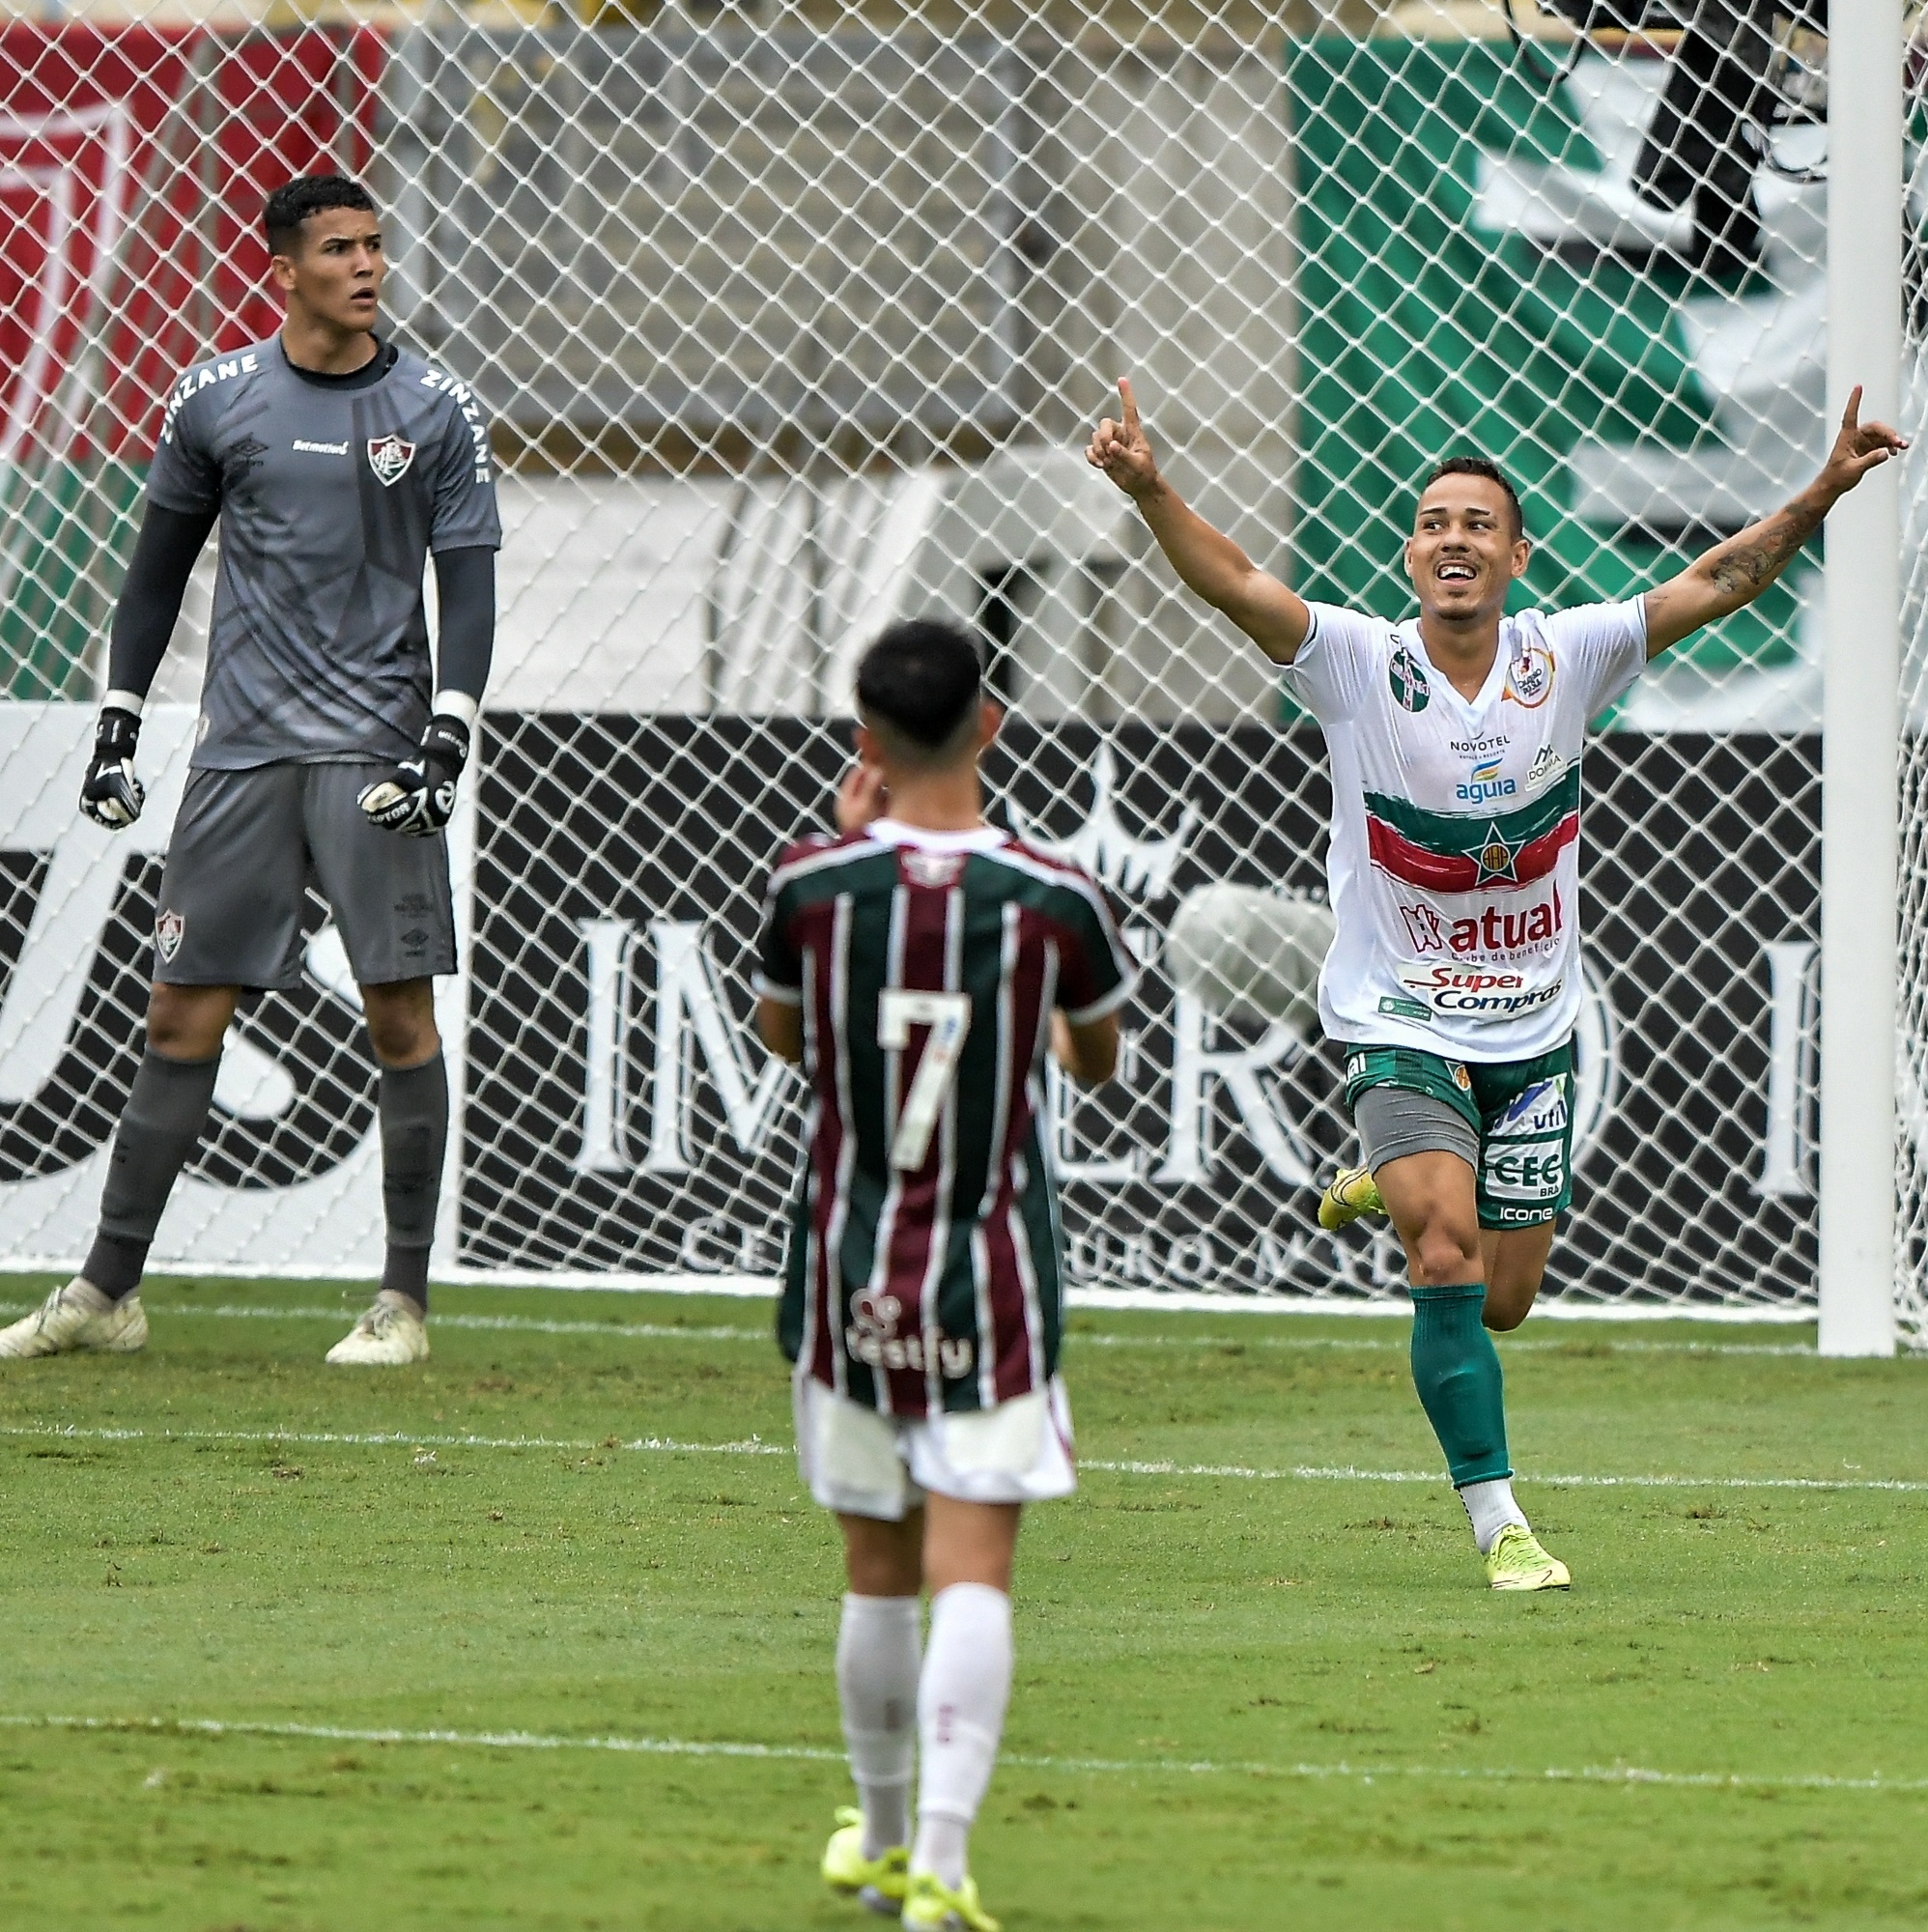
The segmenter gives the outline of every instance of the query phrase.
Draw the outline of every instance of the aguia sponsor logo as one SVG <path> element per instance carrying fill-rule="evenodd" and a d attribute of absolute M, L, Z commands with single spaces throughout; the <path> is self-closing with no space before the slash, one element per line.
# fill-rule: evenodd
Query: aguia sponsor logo
<path fill-rule="evenodd" d="M 1564 908 L 1557 887 L 1548 899 L 1516 912 L 1489 905 L 1478 916 L 1449 921 L 1432 905 L 1401 903 L 1399 909 L 1413 950 L 1419 953 L 1449 952 L 1459 957 L 1503 956 L 1547 946 L 1560 938 L 1564 930 Z"/>
<path fill-rule="evenodd" d="M 1558 999 L 1564 983 L 1563 975 L 1546 983 L 1530 985 L 1522 974 L 1502 969 L 1488 970 L 1460 967 L 1444 963 L 1403 967 L 1398 974 L 1400 984 L 1437 1013 L 1472 1018 L 1509 1018 L 1545 1007 Z"/>
<path fill-rule="evenodd" d="M 1460 802 L 1481 805 L 1491 801 L 1515 796 L 1518 789 L 1517 781 L 1512 778 L 1499 776 L 1504 754 L 1496 753 L 1482 758 L 1470 768 L 1466 781 L 1456 786 L 1456 796 Z"/>

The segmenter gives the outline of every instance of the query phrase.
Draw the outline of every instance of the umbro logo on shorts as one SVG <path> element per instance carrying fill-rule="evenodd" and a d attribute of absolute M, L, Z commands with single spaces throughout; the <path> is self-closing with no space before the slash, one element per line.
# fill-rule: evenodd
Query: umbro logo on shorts
<path fill-rule="evenodd" d="M 156 948 L 163 962 L 171 962 L 179 951 L 184 932 L 184 917 L 170 909 L 161 911 L 156 917 L 155 930 Z"/>
<path fill-rule="evenodd" d="M 366 445 L 369 464 L 379 481 L 385 487 L 390 487 L 401 479 L 411 468 L 417 445 L 393 434 L 382 439 L 369 439 Z"/>

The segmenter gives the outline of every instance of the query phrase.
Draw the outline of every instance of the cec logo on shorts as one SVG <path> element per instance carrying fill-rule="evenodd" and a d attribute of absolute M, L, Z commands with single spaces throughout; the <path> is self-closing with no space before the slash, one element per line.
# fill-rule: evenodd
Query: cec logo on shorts
<path fill-rule="evenodd" d="M 1527 1086 L 1485 1134 L 1482 1151 L 1482 1190 L 1496 1203 L 1524 1205 L 1538 1210 L 1530 1218 L 1543 1218 L 1545 1209 L 1559 1203 L 1566 1184 L 1566 1138 L 1570 1122 L 1569 1075 L 1562 1073 Z"/>

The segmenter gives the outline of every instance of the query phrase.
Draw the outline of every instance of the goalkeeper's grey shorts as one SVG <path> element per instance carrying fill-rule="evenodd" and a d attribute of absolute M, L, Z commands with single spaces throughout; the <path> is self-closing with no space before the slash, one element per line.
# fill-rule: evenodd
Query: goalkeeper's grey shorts
<path fill-rule="evenodd" d="M 372 825 L 357 807 L 356 794 L 386 768 L 378 763 L 287 763 L 239 770 L 193 770 L 189 775 L 169 844 L 156 917 L 154 977 L 162 983 L 291 990 L 300 986 L 309 941 L 303 934 L 304 896 L 311 886 L 326 900 L 355 982 L 366 985 L 414 980 L 456 970 L 455 933 L 445 835 L 409 838 Z"/>

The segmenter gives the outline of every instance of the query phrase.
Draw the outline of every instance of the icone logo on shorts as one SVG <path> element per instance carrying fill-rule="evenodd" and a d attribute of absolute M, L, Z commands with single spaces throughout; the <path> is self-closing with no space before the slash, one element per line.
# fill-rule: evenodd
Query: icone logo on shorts
<path fill-rule="evenodd" d="M 171 962 L 177 954 L 184 933 L 184 917 L 170 909 L 161 911 L 156 917 L 155 930 L 156 949 L 163 962 Z"/>
<path fill-rule="evenodd" d="M 1548 1006 L 1558 999 L 1564 984 L 1564 976 L 1547 984 L 1529 985 L 1523 975 L 1517 972 L 1458 967 L 1443 964 L 1403 967 L 1399 973 L 1400 983 L 1437 1013 L 1478 1019 L 1511 1018 Z"/>

